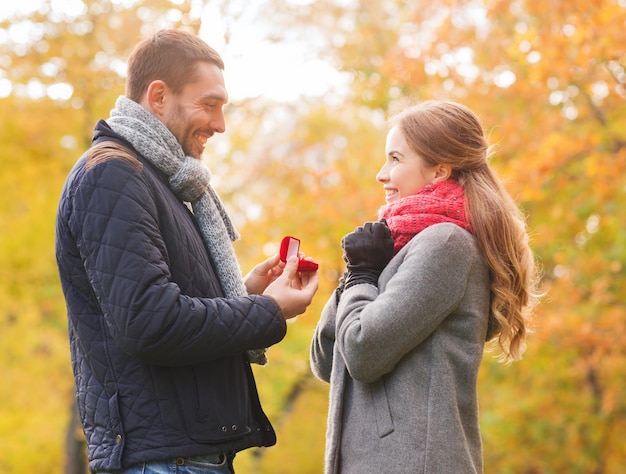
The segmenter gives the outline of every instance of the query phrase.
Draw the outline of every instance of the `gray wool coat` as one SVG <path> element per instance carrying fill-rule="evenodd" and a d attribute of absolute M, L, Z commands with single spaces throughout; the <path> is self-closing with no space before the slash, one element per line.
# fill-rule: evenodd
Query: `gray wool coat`
<path fill-rule="evenodd" d="M 330 383 L 330 401 L 326 440 L 325 473 L 466 474 L 483 472 L 477 393 L 477 376 L 483 353 L 489 313 L 490 293 L 488 270 L 472 235 L 456 225 L 445 223 L 434 225 L 417 234 L 389 263 L 380 276 L 378 288 L 369 284 L 359 284 L 344 291 L 337 306 L 334 293 L 324 308 L 311 345 L 311 367 L 317 378 Z"/>

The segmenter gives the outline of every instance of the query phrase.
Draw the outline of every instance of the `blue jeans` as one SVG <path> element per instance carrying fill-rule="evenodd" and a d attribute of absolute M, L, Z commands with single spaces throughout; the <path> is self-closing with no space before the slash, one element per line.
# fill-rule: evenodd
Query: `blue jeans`
<path fill-rule="evenodd" d="M 184 458 L 180 457 L 162 461 L 157 461 L 138 464 L 127 469 L 111 471 L 99 471 L 98 474 L 234 474 L 233 464 L 234 454 L 222 455 L 198 456 Z"/>

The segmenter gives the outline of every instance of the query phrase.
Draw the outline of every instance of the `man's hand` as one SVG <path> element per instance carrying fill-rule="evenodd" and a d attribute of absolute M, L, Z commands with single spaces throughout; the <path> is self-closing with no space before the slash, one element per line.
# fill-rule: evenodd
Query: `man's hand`
<path fill-rule="evenodd" d="M 286 319 L 290 319 L 304 312 L 311 302 L 318 288 L 318 275 L 317 271 L 305 272 L 297 272 L 299 258 L 294 256 L 289 258 L 280 276 L 273 281 L 265 290 L 262 294 L 272 297 L 277 303 Z"/>
<path fill-rule="evenodd" d="M 258 264 L 244 277 L 244 281 L 248 294 L 262 294 L 270 284 L 278 278 L 283 272 L 285 265 L 280 259 L 278 252 L 264 261 Z"/>

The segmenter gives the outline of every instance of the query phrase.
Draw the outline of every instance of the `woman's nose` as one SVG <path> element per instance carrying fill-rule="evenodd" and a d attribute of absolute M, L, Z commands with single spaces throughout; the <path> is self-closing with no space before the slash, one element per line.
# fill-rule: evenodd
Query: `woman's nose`
<path fill-rule="evenodd" d="M 376 180 L 379 182 L 384 182 L 388 180 L 388 174 L 386 171 L 386 166 L 383 166 L 379 171 L 376 176 Z"/>

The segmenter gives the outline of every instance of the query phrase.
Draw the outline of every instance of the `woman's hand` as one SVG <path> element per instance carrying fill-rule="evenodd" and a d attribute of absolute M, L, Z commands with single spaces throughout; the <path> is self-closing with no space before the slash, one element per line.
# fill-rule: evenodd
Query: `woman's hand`
<path fill-rule="evenodd" d="M 369 283 L 377 286 L 379 275 L 393 256 L 394 242 L 389 229 L 384 221 L 368 222 L 357 228 L 351 233 L 346 235 L 342 240 L 342 246 L 344 250 L 344 260 L 347 265 L 347 273 L 345 283 L 345 289 L 360 283 Z"/>

